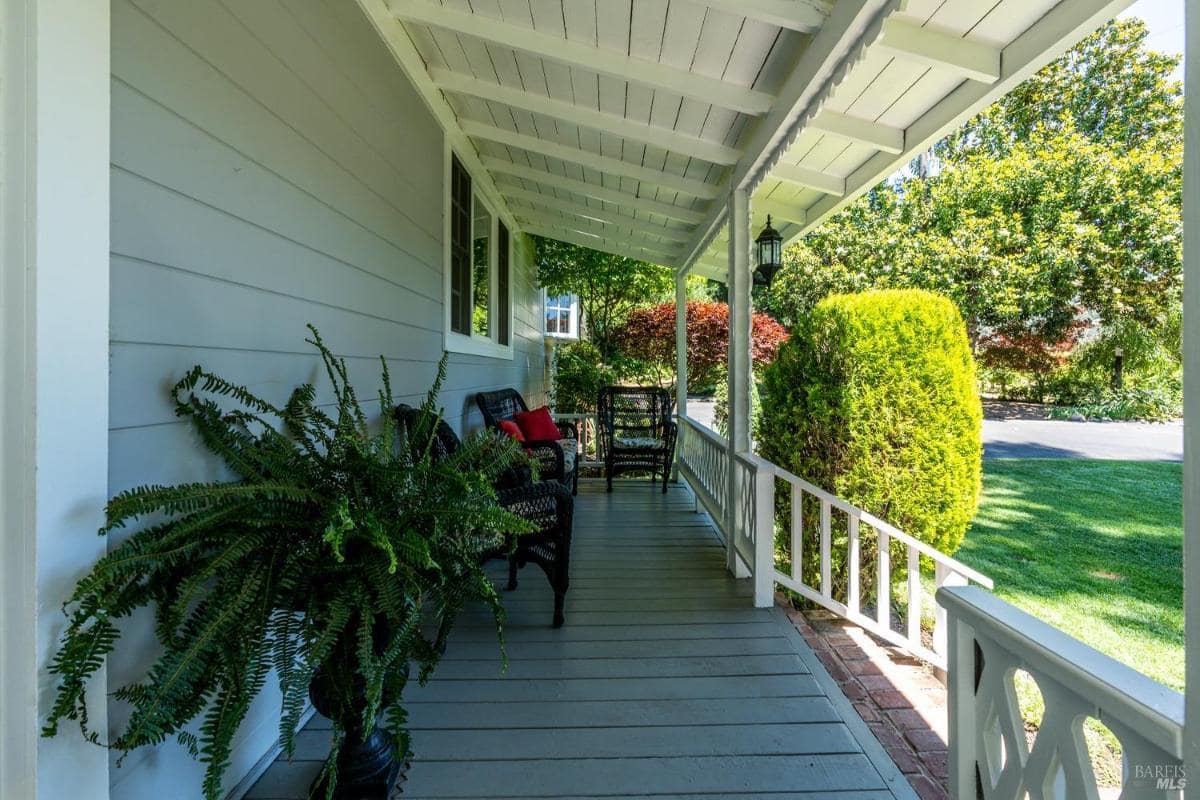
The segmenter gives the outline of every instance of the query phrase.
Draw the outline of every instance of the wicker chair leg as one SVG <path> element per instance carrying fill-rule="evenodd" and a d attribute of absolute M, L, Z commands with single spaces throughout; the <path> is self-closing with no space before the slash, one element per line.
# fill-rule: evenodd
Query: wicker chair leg
<path fill-rule="evenodd" d="M 607 492 L 610 493 L 613 491 L 613 473 L 614 469 L 611 460 L 606 463 Z"/>
<path fill-rule="evenodd" d="M 554 611 L 552 623 L 554 628 L 558 628 L 562 627 L 565 621 L 564 612 L 565 592 L 555 592 L 555 598 Z"/>
<path fill-rule="evenodd" d="M 668 487 L 669 465 L 668 460 L 664 455 L 662 475 L 662 493 L 666 495 Z"/>
<path fill-rule="evenodd" d="M 518 569 L 517 557 L 515 555 L 509 557 L 508 566 L 508 579 L 507 590 L 511 591 L 516 589 L 518 585 L 517 573 Z"/>

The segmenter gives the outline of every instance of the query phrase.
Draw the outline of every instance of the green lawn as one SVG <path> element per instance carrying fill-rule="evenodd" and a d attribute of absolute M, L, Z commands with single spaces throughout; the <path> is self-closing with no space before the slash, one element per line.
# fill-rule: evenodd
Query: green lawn
<path fill-rule="evenodd" d="M 1182 691 L 1184 680 L 1184 635 L 1182 603 L 1182 548 L 1181 465 L 1158 463 L 1070 460 L 997 459 L 984 461 L 984 492 L 976 519 L 955 557 L 993 578 L 998 596 L 1168 686 Z"/>

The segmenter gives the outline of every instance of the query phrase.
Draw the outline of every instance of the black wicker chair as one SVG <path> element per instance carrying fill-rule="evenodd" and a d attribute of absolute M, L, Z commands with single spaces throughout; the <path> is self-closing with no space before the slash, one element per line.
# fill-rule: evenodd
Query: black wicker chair
<path fill-rule="evenodd" d="M 544 477 L 553 478 L 569 486 L 573 494 L 577 493 L 579 452 L 577 427 L 571 422 L 555 420 L 560 433 L 560 439 L 556 441 L 526 441 L 525 446 L 538 461 L 540 474 Z M 514 421 L 517 414 L 529 410 L 522 396 L 512 388 L 478 393 L 475 399 L 487 426 L 496 429 L 500 421 Z"/>
<path fill-rule="evenodd" d="M 513 470 L 497 485 L 498 504 L 538 526 L 535 532 L 518 536 L 516 551 L 510 555 L 510 541 L 504 541 L 484 558 L 508 558 L 508 590 L 517 589 L 517 570 L 532 562 L 538 565 L 547 576 L 555 595 L 552 623 L 555 628 L 563 626 L 565 596 L 569 586 L 569 564 L 573 518 L 573 498 L 568 487 L 558 481 L 551 480 L 535 482 L 529 481 L 529 469 Z M 439 421 L 433 452 L 434 458 L 443 458 L 455 452 L 461 442 L 453 430 L 444 422 Z M 399 405 L 393 410 L 397 421 L 409 429 L 419 417 L 420 410 L 406 405 Z"/>
<path fill-rule="evenodd" d="M 672 397 L 668 390 L 657 387 L 636 387 L 610 386 L 602 389 L 598 399 L 598 438 L 605 467 L 608 491 L 612 492 L 612 479 L 618 473 L 632 471 L 650 471 L 652 484 L 661 472 L 663 482 L 662 492 L 667 491 L 667 476 L 673 461 L 677 427 L 672 417 Z"/>

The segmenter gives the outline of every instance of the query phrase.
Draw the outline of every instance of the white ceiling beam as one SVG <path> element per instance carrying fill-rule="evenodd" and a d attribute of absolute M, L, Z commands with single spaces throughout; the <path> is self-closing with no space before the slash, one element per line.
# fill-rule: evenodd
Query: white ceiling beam
<path fill-rule="evenodd" d="M 663 172 L 615 158 L 600 155 L 577 148 L 506 130 L 476 120 L 460 119 L 460 126 L 465 134 L 475 139 L 481 139 L 578 164 L 605 174 L 619 175 L 640 181 L 651 186 L 704 199 L 711 199 L 717 196 L 719 189 L 716 185 Z"/>
<path fill-rule="evenodd" d="M 839 197 L 845 194 L 845 178 L 797 165 L 781 163 L 775 166 L 770 173 L 770 177 L 778 179 L 799 186 L 816 190 Z"/>
<path fill-rule="evenodd" d="M 661 240 L 656 234 L 649 234 L 631 230 L 595 220 L 566 215 L 550 210 L 537 210 L 516 205 L 512 211 L 519 223 L 568 229 L 600 237 L 605 239 L 636 244 L 666 253 L 672 253 L 678 256 L 681 243 Z"/>
<path fill-rule="evenodd" d="M 737 162 L 742 151 L 698 137 L 642 123 L 621 116 L 584 107 L 442 69 L 435 68 L 429 71 L 432 81 L 443 91 L 496 102 L 516 108 L 543 115 L 719 165 L 731 165 Z"/>
<path fill-rule="evenodd" d="M 881 153 L 873 157 L 847 177 L 847 193 L 843 198 L 827 197 L 818 200 L 810 209 L 806 227 L 792 235 L 785 236 L 785 243 L 795 241 L 893 173 L 915 154 L 927 149 L 949 132 L 970 119 L 1129 6 L 1133 0 L 1062 0 L 1002 50 L 1002 75 L 994 84 L 966 81 L 921 115 L 906 131 L 907 150 L 897 156 Z"/>
<path fill-rule="evenodd" d="M 771 108 L 773 97 L 769 94 L 657 62 L 632 57 L 618 51 L 603 49 L 590 44 L 540 32 L 530 28 L 434 4 L 425 0 L 389 0 L 389 8 L 400 20 L 432 26 L 488 41 L 537 56 L 619 79 L 666 90 L 694 99 L 751 115 L 763 115 Z"/>
<path fill-rule="evenodd" d="M 505 183 L 499 183 L 498 188 L 506 200 L 531 206 L 540 209 L 574 215 L 580 218 L 609 224 L 621 228 L 645 233 L 679 243 L 690 241 L 692 234 L 691 230 L 674 229 L 619 214 L 564 200 L 553 196 L 509 186 Z"/>
<path fill-rule="evenodd" d="M 673 254 L 649 251 L 634 245 L 623 247 L 594 236 L 571 230 L 539 225 L 523 225 L 519 227 L 525 232 L 573 244 L 624 257 L 674 267 L 678 262 L 678 254 Z"/>
<path fill-rule="evenodd" d="M 737 145 L 744 153 L 723 184 L 726 189 L 742 187 L 753 190 L 803 118 L 813 113 L 835 84 L 835 78 L 857 54 L 865 33 L 875 24 L 881 14 L 890 10 L 898 0 L 838 0 L 825 24 L 813 36 L 801 53 L 792 71 L 785 79 L 772 109 L 756 126 L 748 126 Z M 715 203 L 700 228 L 684 263 L 700 255 L 709 238 L 726 221 L 726 206 Z"/>
<path fill-rule="evenodd" d="M 890 18 L 884 22 L 881 39 L 876 43 L 875 48 L 908 61 L 939 69 L 944 69 L 968 79 L 990 84 L 998 80 L 1001 74 L 1001 53 L 999 48 L 927 27 L 921 27 L 905 20 Z"/>
<path fill-rule="evenodd" d="M 806 0 L 695 0 L 698 4 L 730 13 L 739 16 L 755 19 L 765 23 L 806 33 L 812 33 L 818 30 L 828 17 L 831 4 Z"/>
<path fill-rule="evenodd" d="M 765 224 L 765 219 L 762 219 L 763 215 L 770 215 L 778 228 L 780 221 L 787 221 L 800 225 L 804 225 L 807 218 L 806 210 L 790 204 L 767 198 L 751 198 L 751 208 L 756 222 L 761 220 L 761 224 Z M 756 230 L 753 235 L 758 235 Z"/>
<path fill-rule="evenodd" d="M 905 144 L 905 136 L 903 130 L 881 124 L 862 118 L 824 110 L 809 121 L 807 127 L 848 140 L 867 145 L 884 153 L 897 154 L 903 152 Z"/>
<path fill-rule="evenodd" d="M 705 213 L 646 198 L 642 198 L 614 189 L 512 163 L 504 160 L 485 156 L 480 160 L 489 171 L 506 174 L 532 181 L 546 186 L 563 189 L 572 193 L 613 203 L 624 208 L 640 210 L 693 224 L 702 221 Z"/>

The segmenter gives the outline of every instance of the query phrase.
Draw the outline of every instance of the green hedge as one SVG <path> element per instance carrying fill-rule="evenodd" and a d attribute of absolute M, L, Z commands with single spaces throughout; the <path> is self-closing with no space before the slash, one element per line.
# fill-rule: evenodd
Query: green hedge
<path fill-rule="evenodd" d="M 765 371 L 759 451 L 765 458 L 865 509 L 947 554 L 956 551 L 975 513 L 981 485 L 981 406 L 976 388 L 975 369 L 963 319 L 951 300 L 922 290 L 885 290 L 832 296 L 819 303 L 782 348 L 778 360 Z M 835 574 L 845 568 L 835 552 Z"/>
<path fill-rule="evenodd" d="M 555 354 L 554 383 L 552 390 L 552 402 L 555 410 L 561 414 L 595 412 L 600 389 L 615 382 L 613 371 L 603 363 L 599 349 L 589 342 L 580 340 L 556 344 Z"/>

